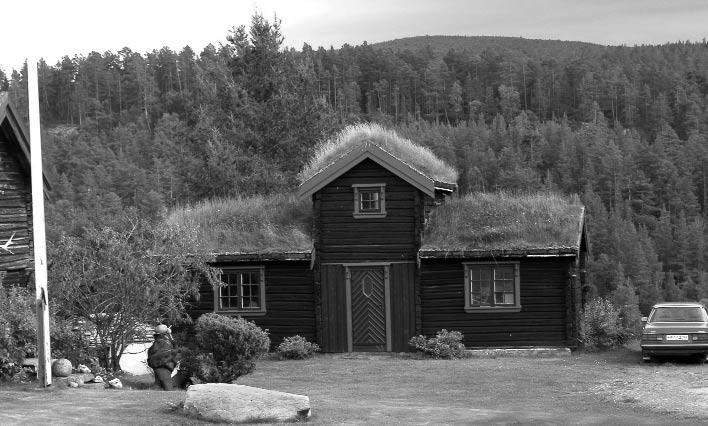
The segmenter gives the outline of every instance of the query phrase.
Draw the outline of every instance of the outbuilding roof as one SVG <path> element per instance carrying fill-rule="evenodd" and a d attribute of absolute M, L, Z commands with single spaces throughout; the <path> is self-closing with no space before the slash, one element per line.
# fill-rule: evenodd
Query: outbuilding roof
<path fill-rule="evenodd" d="M 182 206 L 172 211 L 167 218 L 167 224 L 184 236 L 194 242 L 194 249 L 202 253 L 211 253 L 216 261 L 245 260 L 308 260 L 314 244 L 310 235 L 312 212 L 310 202 L 298 200 L 294 195 L 273 194 L 264 196 L 239 197 L 204 201 L 192 206 Z"/>
<path fill-rule="evenodd" d="M 419 255 L 422 259 L 431 258 L 524 257 L 577 256 L 585 242 L 584 208 L 576 197 L 567 197 L 552 193 L 528 194 L 521 195 L 502 193 L 477 193 L 458 198 L 451 198 L 433 210 L 427 223 Z M 193 235 L 200 252 L 212 254 L 215 261 L 311 260 L 313 242 L 311 233 L 312 208 L 308 200 L 299 199 L 292 195 L 275 194 L 271 195 L 212 200 L 174 210 L 167 219 L 168 224 Z"/>
<path fill-rule="evenodd" d="M 493 193 L 472 193 L 460 198 L 448 200 L 432 212 L 424 233 L 420 254 L 420 258 L 443 257 L 474 257 L 494 255 L 504 257 L 543 256 L 576 256 L 585 242 L 584 208 L 577 197 L 567 197 L 553 193 L 519 194 L 497 192 Z"/>

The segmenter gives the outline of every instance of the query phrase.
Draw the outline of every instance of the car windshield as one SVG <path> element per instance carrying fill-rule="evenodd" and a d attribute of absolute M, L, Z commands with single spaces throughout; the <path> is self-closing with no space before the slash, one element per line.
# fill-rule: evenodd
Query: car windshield
<path fill-rule="evenodd" d="M 651 317 L 649 322 L 700 322 L 704 321 L 704 312 L 702 308 L 698 307 L 656 307 Z"/>

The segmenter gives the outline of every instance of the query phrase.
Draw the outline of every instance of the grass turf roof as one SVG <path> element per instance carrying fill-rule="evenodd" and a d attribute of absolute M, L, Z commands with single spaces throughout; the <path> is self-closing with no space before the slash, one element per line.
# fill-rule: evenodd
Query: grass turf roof
<path fill-rule="evenodd" d="M 180 207 L 172 211 L 167 219 L 168 225 L 178 227 L 183 233 L 196 233 L 199 247 L 194 248 L 204 253 L 234 254 L 245 253 L 287 253 L 310 252 L 313 246 L 310 234 L 312 214 L 310 200 L 300 201 L 293 195 L 274 194 L 266 196 L 241 197 L 203 201 L 193 206 Z"/>
<path fill-rule="evenodd" d="M 577 196 L 567 197 L 552 193 L 516 195 L 503 192 L 497 193 L 472 193 L 460 198 L 451 198 L 432 212 L 423 237 L 421 251 L 521 251 L 567 249 L 577 249 L 581 230 L 581 223 L 584 209 Z"/>
<path fill-rule="evenodd" d="M 310 160 L 298 176 L 301 183 L 306 181 L 313 177 L 353 149 L 362 144 L 368 142 L 376 145 L 424 175 L 436 181 L 454 184 L 458 176 L 457 171 L 440 159 L 429 149 L 402 137 L 392 130 L 386 129 L 377 124 L 358 124 L 347 127 L 334 137 L 318 146 Z"/>

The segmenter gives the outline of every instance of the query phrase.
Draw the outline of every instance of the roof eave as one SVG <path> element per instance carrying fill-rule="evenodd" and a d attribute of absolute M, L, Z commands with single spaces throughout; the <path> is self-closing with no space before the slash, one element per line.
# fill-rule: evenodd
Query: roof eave
<path fill-rule="evenodd" d="M 459 250 L 423 249 L 419 250 L 419 259 L 455 259 L 478 258 L 530 258 L 553 257 L 575 257 L 579 254 L 577 247 L 560 247 L 558 248 L 542 248 L 520 249 L 499 249 L 489 250 L 481 249 Z"/>
<path fill-rule="evenodd" d="M 242 262 L 249 261 L 253 262 L 272 261 L 310 261 L 311 257 L 311 250 L 307 251 L 270 252 L 233 252 L 211 253 L 208 260 L 209 263 Z"/>
<path fill-rule="evenodd" d="M 20 159 L 21 164 L 28 174 L 31 173 L 30 135 L 23 123 L 19 118 L 11 102 L 7 93 L 0 94 L 0 127 L 6 121 L 13 134 L 12 135 L 22 155 Z M 51 183 L 47 176 L 46 170 L 43 170 L 44 197 L 49 198 L 49 192 L 51 189 Z"/>
<path fill-rule="evenodd" d="M 348 152 L 310 178 L 303 182 L 298 189 L 298 198 L 309 197 L 358 164 L 366 159 L 370 159 L 398 176 L 427 195 L 434 197 L 436 188 L 449 191 L 454 189 L 458 185 L 436 181 L 417 170 L 386 151 L 374 143 L 365 143 L 360 146 Z"/>
<path fill-rule="evenodd" d="M 435 190 L 437 190 L 450 193 L 454 192 L 458 189 L 458 185 L 455 183 L 450 183 L 439 181 L 434 181 L 434 186 Z"/>

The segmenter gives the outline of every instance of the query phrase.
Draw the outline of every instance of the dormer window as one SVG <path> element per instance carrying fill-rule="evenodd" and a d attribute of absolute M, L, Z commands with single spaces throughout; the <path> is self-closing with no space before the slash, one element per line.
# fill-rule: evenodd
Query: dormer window
<path fill-rule="evenodd" d="M 352 184 L 354 195 L 354 210 L 353 214 L 354 218 L 380 218 L 386 216 L 385 203 L 385 184 Z"/>
<path fill-rule="evenodd" d="M 359 211 L 362 213 L 380 213 L 381 209 L 380 200 L 380 191 L 377 189 L 367 189 L 369 188 L 359 190 L 360 207 Z"/>

